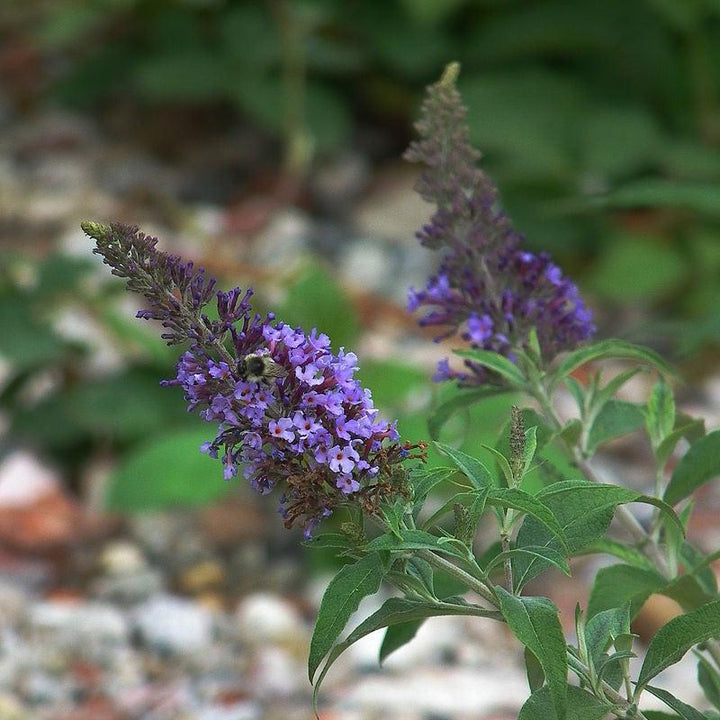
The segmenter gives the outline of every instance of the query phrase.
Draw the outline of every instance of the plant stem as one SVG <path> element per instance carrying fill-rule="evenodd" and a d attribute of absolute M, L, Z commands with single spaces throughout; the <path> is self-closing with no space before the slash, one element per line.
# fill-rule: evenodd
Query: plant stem
<path fill-rule="evenodd" d="M 508 592 L 514 595 L 514 588 L 512 566 L 512 561 L 510 556 L 508 555 L 503 560 L 505 579 Z M 510 549 L 510 541 L 508 533 L 503 526 L 500 532 L 502 551 L 506 554 Z"/>
<path fill-rule="evenodd" d="M 419 550 L 417 554 L 430 564 L 456 578 L 482 597 L 494 607 L 498 607 L 497 601 L 493 594 L 486 585 L 472 575 L 463 570 L 452 563 L 429 550 Z"/>
<path fill-rule="evenodd" d="M 627 711 L 633 704 L 623 697 L 611 686 L 605 680 L 600 680 L 600 688 L 607 700 L 620 707 L 620 710 L 613 709 L 609 709 L 609 712 L 613 712 L 618 718 L 627 718 Z M 577 673 L 583 675 L 589 675 L 589 670 L 585 664 L 574 655 L 568 652 L 568 665 Z M 643 713 L 636 709 L 633 717 L 637 720 L 648 720 Z"/>
<path fill-rule="evenodd" d="M 616 517 L 630 535 L 640 550 L 649 558 L 664 577 L 670 578 L 671 574 L 668 564 L 659 546 L 640 524 L 633 514 L 625 506 L 619 505 L 616 510 Z M 538 401 L 547 419 L 555 430 L 561 430 L 562 424 L 548 394 L 546 387 L 539 383 L 535 387 L 531 388 L 532 396 Z M 587 480 L 597 483 L 601 482 L 592 468 L 582 454 L 579 448 L 569 443 L 563 439 L 563 445 L 572 462 L 577 466 Z"/>

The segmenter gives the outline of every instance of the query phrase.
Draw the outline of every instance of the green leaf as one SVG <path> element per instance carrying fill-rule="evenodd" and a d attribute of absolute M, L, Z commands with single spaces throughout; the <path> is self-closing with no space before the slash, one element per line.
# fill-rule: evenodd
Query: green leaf
<path fill-rule="evenodd" d="M 108 509 L 121 512 L 139 512 L 189 506 L 203 505 L 223 495 L 233 486 L 223 481 L 221 469 L 217 461 L 200 452 L 200 445 L 209 439 L 206 431 L 182 431 L 152 441 L 133 451 L 118 467 L 111 477 L 106 503 Z"/>
<path fill-rule="evenodd" d="M 430 550 L 445 553 L 456 557 L 465 558 L 466 554 L 462 552 L 454 542 L 448 542 L 448 538 L 436 536 L 421 530 L 400 530 L 402 538 L 398 538 L 395 533 L 387 533 L 372 540 L 367 546 L 367 550 L 373 552 L 381 551 L 402 552 L 414 550 Z"/>
<path fill-rule="evenodd" d="M 660 592 L 664 595 L 673 599 L 680 604 L 684 611 L 693 610 L 712 601 L 717 597 L 716 593 L 708 593 L 696 576 L 689 572 L 674 579 L 664 588 Z"/>
<path fill-rule="evenodd" d="M 603 405 L 609 400 L 613 398 L 622 386 L 640 372 L 645 372 L 646 368 L 642 367 L 632 367 L 621 372 L 610 380 L 600 389 L 595 392 L 593 399 L 594 404 L 598 402 Z"/>
<path fill-rule="evenodd" d="M 618 636 L 630 634 L 630 618 L 628 605 L 609 609 L 594 614 L 587 622 L 585 629 L 585 640 L 589 655 L 596 667 L 604 654 Z"/>
<path fill-rule="evenodd" d="M 655 571 L 622 564 L 618 564 L 600 569 L 595 577 L 588 603 L 587 617 L 591 619 L 597 614 L 603 611 L 624 606 L 629 603 L 631 618 L 635 616 L 650 595 L 659 591 L 666 586 L 667 580 L 661 575 Z"/>
<path fill-rule="evenodd" d="M 603 297 L 622 302 L 644 301 L 648 302 L 655 301 L 672 293 L 688 278 L 688 264 L 683 255 L 671 245 L 658 240 L 630 235 L 624 235 L 607 244 L 592 272 L 589 279 L 590 288 Z M 638 273 L 639 266 L 644 269 L 642 273 Z"/>
<path fill-rule="evenodd" d="M 303 541 L 304 546 L 316 549 L 324 549 L 328 548 L 337 549 L 347 549 L 352 545 L 349 536 L 341 533 L 324 533 L 316 536 L 312 536 L 308 539 Z"/>
<path fill-rule="evenodd" d="M 683 615 L 675 618 L 659 629 L 648 646 L 647 653 L 638 678 L 638 684 L 644 686 L 650 680 L 663 670 L 679 661 L 691 647 L 714 636 L 720 635 L 720 600 L 709 603 Z"/>
<path fill-rule="evenodd" d="M 503 474 L 506 484 L 511 487 L 514 483 L 514 476 L 510 465 L 505 455 L 497 449 L 489 445 L 482 443 L 480 446 L 492 454 Z"/>
<path fill-rule="evenodd" d="M 342 96 L 330 87 L 317 82 L 309 81 L 306 87 L 306 122 L 308 130 L 311 134 L 313 143 L 318 150 L 324 152 L 337 149 L 347 142 L 352 123 L 352 119 Z"/>
<path fill-rule="evenodd" d="M 635 404 L 619 400 L 609 400 L 594 419 L 588 434 L 587 449 L 589 453 L 594 453 L 596 448 L 615 438 L 626 435 L 642 427 L 645 421 L 645 416 L 640 406 Z"/>
<path fill-rule="evenodd" d="M 448 480 L 458 472 L 456 468 L 439 467 L 430 469 L 418 468 L 413 469 L 410 474 L 410 480 L 413 490 L 416 509 L 421 506 L 428 494 L 432 491 L 435 486 Z"/>
<path fill-rule="evenodd" d="M 664 494 L 664 501 L 673 506 L 691 494 L 699 487 L 720 475 L 720 430 L 716 430 L 701 438 L 693 444 L 677 465 Z"/>
<path fill-rule="evenodd" d="M 715 184 L 704 185 L 697 183 L 669 180 L 647 179 L 630 183 L 608 194 L 600 202 L 604 207 L 617 208 L 657 207 L 662 208 L 669 207 L 687 210 L 713 218 L 720 218 L 720 188 Z"/>
<path fill-rule="evenodd" d="M 594 540 L 583 548 L 578 554 L 586 554 L 605 553 L 613 556 L 621 560 L 625 563 L 637 567 L 645 569 L 653 570 L 654 566 L 642 552 L 636 548 L 621 542 L 605 537 Z"/>
<path fill-rule="evenodd" d="M 714 666 L 703 656 L 699 654 L 697 673 L 698 677 L 698 681 L 707 699 L 714 705 L 716 709 L 720 709 L 720 676 Z"/>
<path fill-rule="evenodd" d="M 551 565 L 556 567 L 569 577 L 571 574 L 570 569 L 565 559 L 562 554 L 549 547 L 530 547 L 516 548 L 502 552 L 498 555 L 486 566 L 485 570 L 488 572 L 496 566 L 503 563 L 506 558 L 514 558 L 525 555 L 535 558 L 539 558 Z M 523 585 L 515 585 L 515 592 L 520 593 L 522 589 Z"/>
<path fill-rule="evenodd" d="M 658 448 L 662 442 L 672 431 L 675 426 L 675 403 L 671 386 L 661 378 L 654 386 L 647 404 L 646 429 L 653 448 Z"/>
<path fill-rule="evenodd" d="M 51 329 L 34 316 L 30 309 L 26 298 L 9 292 L 0 292 L 0 326 L 3 330 L 0 334 L 0 357 L 20 368 L 30 368 L 59 359 L 63 353 L 63 343 Z"/>
<path fill-rule="evenodd" d="M 396 624 L 389 626 L 386 631 L 379 653 L 379 663 L 382 664 L 387 657 L 396 650 L 408 643 L 413 639 L 425 620 L 421 619 Z"/>
<path fill-rule="evenodd" d="M 498 374 L 508 382 L 512 388 L 521 389 L 525 387 L 525 378 L 516 365 L 504 356 L 492 351 L 474 349 L 472 350 L 456 350 L 455 354 L 468 359 Z"/>
<path fill-rule="evenodd" d="M 492 476 L 484 464 L 477 459 L 467 454 L 448 445 L 436 441 L 435 444 L 443 454 L 447 455 L 452 461 L 465 475 L 470 481 L 472 485 L 475 489 L 484 489 L 493 484 L 493 480 Z"/>
<path fill-rule="evenodd" d="M 694 708 L 679 700 L 670 693 L 665 690 L 651 686 L 646 686 L 644 689 L 661 700 L 669 707 L 677 713 L 684 720 L 707 720 L 704 715 Z"/>
<path fill-rule="evenodd" d="M 706 564 L 708 556 L 694 548 L 691 544 L 685 541 L 680 546 L 679 556 L 687 573 L 691 574 L 696 577 L 703 590 L 709 594 L 718 594 L 718 589 L 717 579 L 713 569 Z"/>
<path fill-rule="evenodd" d="M 511 392 L 509 388 L 498 386 L 490 386 L 477 389 L 462 389 L 434 408 L 428 420 L 428 431 L 431 439 L 437 439 L 442 428 L 449 419 L 459 411 L 465 410 L 487 398 Z"/>
<path fill-rule="evenodd" d="M 685 417 L 678 417 L 675 429 L 669 434 L 664 439 L 657 448 L 655 452 L 658 464 L 664 464 L 671 455 L 680 439 L 685 438 L 691 443 L 695 442 L 705 435 L 705 425 L 703 419 L 692 419 Z"/>
<path fill-rule="evenodd" d="M 574 686 L 567 686 L 567 712 L 564 720 L 604 720 L 608 714 L 608 706 L 586 691 Z M 547 685 L 534 692 L 522 707 L 518 716 L 518 720 L 561 720 L 553 703 L 549 689 Z"/>
<path fill-rule="evenodd" d="M 141 95 L 152 101 L 165 100 L 204 101 L 217 99 L 225 97 L 231 74 L 216 54 L 200 48 L 186 49 L 179 47 L 174 52 L 151 56 L 145 56 L 135 71 L 134 84 Z"/>
<path fill-rule="evenodd" d="M 493 488 L 488 491 L 487 503 L 493 505 L 512 508 L 530 516 L 540 523 L 556 538 L 562 550 L 567 548 L 567 541 L 564 531 L 552 511 L 538 498 L 522 490 L 511 488 Z"/>
<path fill-rule="evenodd" d="M 535 454 L 538 448 L 537 427 L 531 427 L 525 431 L 525 445 L 523 453 L 523 474 L 527 473 L 535 456 Z"/>
<path fill-rule="evenodd" d="M 498 585 L 496 589 L 501 611 L 510 628 L 519 641 L 533 653 L 543 668 L 553 708 L 559 720 L 565 720 L 567 707 L 567 669 L 566 644 L 556 606 L 548 598 L 528 597 L 519 597 L 509 593 Z"/>
<path fill-rule="evenodd" d="M 347 294 L 338 283 L 331 272 L 318 265 L 308 265 L 294 284 L 289 288 L 286 298 L 279 306 L 276 314 L 278 318 L 292 326 L 301 326 L 307 329 L 315 327 L 320 331 L 329 335 L 336 351 L 340 347 L 352 347 L 356 342 L 359 332 L 359 320 L 354 307 Z"/>
<path fill-rule="evenodd" d="M 335 645 L 330 652 L 324 665 L 314 684 L 313 704 L 316 708 L 318 694 L 322 681 L 336 659 L 350 646 L 367 635 L 380 629 L 391 626 L 425 619 L 429 617 L 455 615 L 484 617 L 488 618 L 499 619 L 498 613 L 478 606 L 462 602 L 439 602 L 435 603 L 399 598 L 390 598 L 375 612 L 353 630 L 344 641 Z"/>
<path fill-rule="evenodd" d="M 330 582 L 322 599 L 311 641 L 308 662 L 308 672 L 311 683 L 322 660 L 327 655 L 352 614 L 357 609 L 360 602 L 364 597 L 376 593 L 387 570 L 387 562 L 380 553 L 373 553 L 352 564 L 344 566 Z"/>
<path fill-rule="evenodd" d="M 675 376 L 675 371 L 654 350 L 615 339 L 601 341 L 589 346 L 585 346 L 566 355 L 557 368 L 556 375 L 558 379 L 564 378 L 580 367 L 589 362 L 602 359 L 627 359 L 636 360 L 649 366 L 668 376 Z"/>
<path fill-rule="evenodd" d="M 66 399 L 66 410 L 70 422 L 82 428 L 92 436 L 106 441 L 125 442 L 137 441 L 160 432 L 179 419 L 183 424 L 200 428 L 205 425 L 199 419 L 184 412 L 184 404 L 181 394 L 160 386 L 156 373 L 143 370 L 130 370 L 122 374 L 83 384 L 73 389 Z M 211 431 L 205 429 L 206 438 Z"/>
<path fill-rule="evenodd" d="M 528 682 L 531 693 L 540 689 L 545 684 L 545 674 L 538 660 L 529 648 L 525 647 L 524 652 L 524 657 Z"/>
<path fill-rule="evenodd" d="M 569 552 L 574 555 L 604 535 L 612 519 L 617 505 L 635 502 L 644 502 L 657 506 L 660 502 L 661 510 L 681 528 L 679 521 L 669 507 L 655 498 L 644 496 L 626 488 L 578 480 L 569 480 L 555 483 L 540 491 L 536 497 L 550 508 L 564 532 Z M 519 530 L 516 542 L 516 547 L 533 546 L 548 546 L 561 550 L 550 533 L 532 518 L 527 518 Z M 518 558 L 513 568 L 516 581 L 524 584 L 548 566 L 538 559 L 528 561 Z"/>

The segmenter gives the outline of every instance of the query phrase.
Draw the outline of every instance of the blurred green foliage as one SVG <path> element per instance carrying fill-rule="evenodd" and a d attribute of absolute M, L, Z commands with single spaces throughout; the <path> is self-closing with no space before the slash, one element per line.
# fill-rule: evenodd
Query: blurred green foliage
<path fill-rule="evenodd" d="M 435 80 L 448 60 L 462 62 L 460 89 L 469 107 L 473 142 L 485 152 L 484 166 L 498 183 L 506 209 L 533 248 L 550 250 L 609 316 L 629 305 L 658 320 L 646 333 L 672 340 L 681 353 L 691 354 L 716 344 L 720 329 L 720 53 L 720 1 L 711 0 L 215 0 L 28 0 L 0 4 L 0 35 L 22 35 L 46 60 L 41 96 L 90 113 L 122 101 L 140 114 L 168 104 L 230 108 L 234 117 L 278 138 L 288 147 L 304 142 L 303 161 L 361 144 L 366 128 L 385 133 L 378 161 L 397 156 L 406 144 L 424 85 Z M 185 411 L 179 392 L 157 387 L 157 378 L 171 376 L 175 354 L 117 305 L 118 284 L 91 282 L 93 264 L 54 255 L 30 267 L 22 257 L 0 257 L 0 357 L 10 364 L 10 378 L 0 391 L 0 406 L 9 415 L 11 435 L 36 446 L 76 477 L 86 459 L 110 451 L 122 459 L 109 494 L 114 507 L 137 510 L 138 494 L 129 477 L 154 488 L 153 505 L 203 502 L 221 477 L 220 466 L 187 464 L 188 473 L 208 476 L 179 486 L 158 486 L 153 478 L 177 439 L 211 430 Z M 361 327 L 352 303 L 327 270 L 308 264 L 277 309 L 279 318 L 326 331 L 338 346 L 354 347 Z M 456 391 L 448 388 L 429 390 L 426 375 L 402 361 L 361 361 L 361 379 L 372 388 L 377 405 L 398 419 L 402 435 L 412 441 L 428 437 L 422 408 Z M 72 305 L 81 306 L 128 363 L 108 376 L 87 377 L 88 345 L 57 332 L 57 312 Z M 469 447 L 497 442 L 513 398 L 503 395 L 483 405 L 483 418 L 471 414 L 447 424 L 443 439 Z M 38 378 L 50 379 L 38 394 Z"/>
<path fill-rule="evenodd" d="M 75 107 L 90 109 L 123 101 L 146 113 L 159 104 L 221 105 L 285 142 L 288 165 L 306 165 L 314 153 L 329 154 L 357 141 L 365 127 L 382 127 L 389 138 L 384 151 L 396 156 L 405 144 L 421 93 L 450 59 L 462 62 L 460 87 L 470 111 L 473 142 L 485 152 L 485 165 L 501 188 L 506 209 L 534 248 L 548 250 L 606 301 L 673 309 L 674 316 L 693 320 L 677 338 L 683 350 L 713 340 L 712 307 L 720 298 L 717 272 L 708 273 L 696 248 L 700 238 L 719 244 L 720 204 L 720 3 L 716 0 L 423 0 L 62 0 L 8 3 L 0 12 L 0 27 L 26 33 L 50 61 L 45 93 Z M 633 267 L 642 267 L 643 278 L 630 289 L 626 280 Z"/>

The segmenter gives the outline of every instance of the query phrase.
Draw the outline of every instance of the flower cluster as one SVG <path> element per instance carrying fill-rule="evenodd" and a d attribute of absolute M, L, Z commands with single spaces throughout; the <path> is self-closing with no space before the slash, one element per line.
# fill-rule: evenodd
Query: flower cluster
<path fill-rule="evenodd" d="M 280 507 L 287 528 L 300 521 L 307 535 L 340 504 L 356 500 L 366 513 L 377 512 L 379 503 L 405 491 L 401 464 L 416 446 L 400 445 L 395 426 L 379 418 L 369 393 L 354 377 L 358 360 L 352 352 L 332 353 L 328 336 L 313 329 L 309 334 L 274 320 L 274 315 L 252 315 L 249 300 L 252 291 L 217 292 L 218 320 L 211 321 L 201 310 L 210 301 L 215 281 L 206 281 L 202 271 L 156 250 L 156 239 L 146 237 L 133 228 L 122 225 L 104 226 L 88 222 L 82 227 L 97 241 L 97 251 L 113 269 L 114 274 L 127 278 L 129 288 L 144 293 L 152 308 L 138 313 L 138 317 L 158 319 L 173 332 L 165 336 L 170 343 L 189 340 L 191 346 L 179 359 L 176 377 L 162 384 L 182 386 L 191 410 L 198 410 L 205 420 L 219 424 L 216 437 L 201 448 L 213 457 L 221 456 L 226 480 L 241 472 L 262 495 L 283 484 Z"/>
<path fill-rule="evenodd" d="M 547 360 L 591 337 L 595 330 L 591 313 L 584 303 L 575 285 L 545 253 L 537 255 L 522 249 L 522 236 L 515 231 L 507 216 L 498 208 L 496 187 L 476 165 L 480 155 L 470 146 L 464 108 L 455 84 L 457 65 L 451 65 L 438 83 L 430 88 L 417 127 L 421 139 L 412 143 L 405 156 L 408 160 L 425 163 L 426 169 L 419 178 L 416 188 L 423 198 L 438 207 L 429 223 L 417 234 L 425 247 L 444 251 L 440 267 L 423 290 L 410 290 L 409 309 L 429 308 L 419 324 L 447 327 L 437 341 L 457 333 L 473 347 L 498 352 L 514 360 L 516 351 L 527 347 L 532 328 L 536 330 L 543 357 Z M 454 379 L 464 384 L 480 384 L 492 379 L 480 365 L 467 359 L 465 372 L 452 369 L 446 359 L 439 364 L 436 380 Z"/>

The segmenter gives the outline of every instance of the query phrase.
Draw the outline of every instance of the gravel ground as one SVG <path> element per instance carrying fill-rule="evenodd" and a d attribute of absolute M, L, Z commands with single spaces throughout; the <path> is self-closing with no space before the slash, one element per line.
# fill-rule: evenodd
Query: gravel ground
<path fill-rule="evenodd" d="M 60 476 L 33 453 L 17 449 L 0 463 L 0 720 L 269 720 L 311 718 L 311 693 L 305 669 L 312 623 L 326 579 L 309 582 L 295 537 L 280 536 L 278 520 L 243 494 L 199 512 L 144 515 L 128 520 L 105 516 L 67 492 Z M 173 242 L 177 250 L 200 255 L 218 265 L 230 262 L 260 276 L 293 269 L 307 253 L 317 253 L 334 265 L 355 296 L 383 309 L 382 322 L 375 322 L 358 351 L 383 356 L 395 350 L 429 368 L 440 351 L 412 332 L 401 308 L 407 286 L 422 284 L 433 258 L 418 250 L 411 235 L 428 210 L 410 191 L 412 172 L 394 165 L 372 178 L 366 160 L 352 154 L 319 168 L 309 187 L 316 207 L 329 209 L 320 221 L 303 210 L 278 207 L 271 198 L 234 191 L 231 172 L 216 172 L 223 145 L 200 151 L 185 165 L 163 163 L 139 148 L 108 142 L 86 118 L 49 110 L 16 124 L 6 117 L 0 144 L 0 239 L 11 247 L 31 246 L 36 255 L 56 248 L 85 257 L 91 247 L 78 228 L 81 218 L 115 218 L 137 223 Z M 380 638 L 373 635 L 346 653 L 329 675 L 321 695 L 322 720 L 442 720 L 511 720 L 528 692 L 519 651 L 502 626 L 477 620 L 445 618 L 428 621 L 412 644 L 400 650 L 379 669 L 376 661 Z M 707 544 L 717 540 L 715 494 L 709 493 L 696 519 L 696 535 Z M 709 427 L 718 427 L 719 379 L 709 381 L 692 410 L 706 416 Z M 694 666 L 683 662 L 661 679 L 688 702 L 697 702 L 685 690 L 694 683 Z M 572 580 L 549 589 L 558 600 L 586 593 L 584 578 L 594 567 L 587 564 Z M 97 351 L 90 362 L 107 371 L 119 360 Z M 648 618 L 651 625 L 673 609 L 653 607 Z M 238 138 L 237 163 L 247 156 L 247 139 Z M 66 319 L 70 332 L 82 332 L 83 323 Z M 613 470 L 612 456 L 598 470 Z"/>

